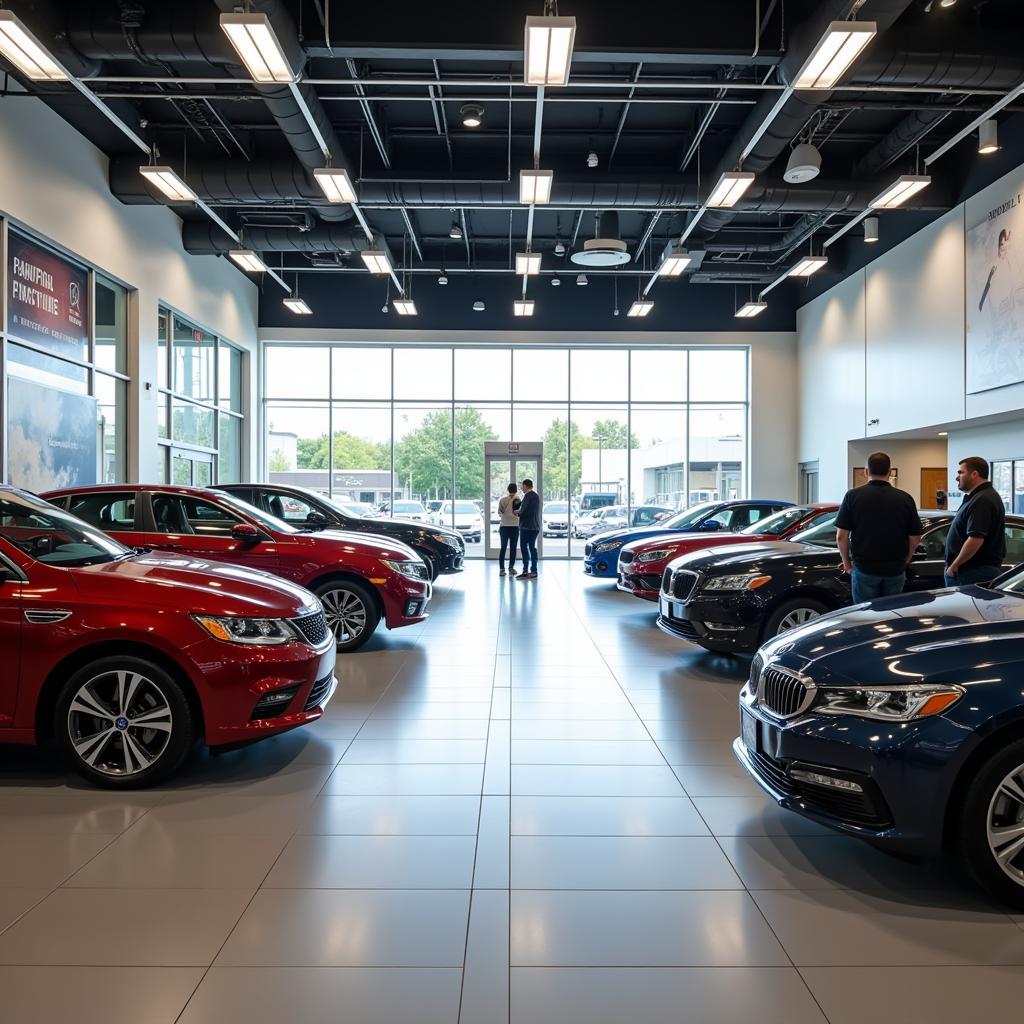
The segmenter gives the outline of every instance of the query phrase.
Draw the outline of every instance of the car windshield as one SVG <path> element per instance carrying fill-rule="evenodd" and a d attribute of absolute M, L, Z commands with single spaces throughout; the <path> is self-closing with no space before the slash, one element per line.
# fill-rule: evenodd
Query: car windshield
<path fill-rule="evenodd" d="M 1019 596 L 1024 597 L 1024 565 L 1001 582 L 998 586 L 992 589 Z"/>
<path fill-rule="evenodd" d="M 808 515 L 811 510 L 806 507 L 797 506 L 784 509 L 757 521 L 739 531 L 740 533 L 754 535 L 760 534 L 779 535 Z"/>
<path fill-rule="evenodd" d="M 341 507 L 341 511 L 350 515 L 358 517 L 365 517 L 372 513 L 374 510 L 371 506 L 363 503 L 350 503 Z"/>
<path fill-rule="evenodd" d="M 316 504 L 325 505 L 345 516 L 353 515 L 358 516 L 364 514 L 356 510 L 361 507 L 353 503 L 341 502 L 326 495 L 318 494 L 314 495 L 310 494 L 306 500 L 315 507 Z"/>
<path fill-rule="evenodd" d="M 416 513 L 424 512 L 423 506 L 417 502 L 396 502 L 394 508 L 395 512 Z"/>
<path fill-rule="evenodd" d="M 839 511 L 833 511 L 816 520 L 815 524 L 793 535 L 789 539 L 795 542 L 814 544 L 831 547 L 837 547 L 836 534 L 836 519 Z"/>
<path fill-rule="evenodd" d="M 460 515 L 479 515 L 479 511 L 475 504 L 471 501 L 460 501 L 454 503 L 454 513 Z M 444 504 L 443 512 L 447 514 L 451 514 L 453 510 L 453 503 L 449 502 Z"/>
<path fill-rule="evenodd" d="M 705 502 L 685 510 L 670 518 L 659 523 L 659 527 L 665 527 L 674 529 L 687 527 L 694 524 L 719 507 L 719 503 L 711 502 Z"/>
<path fill-rule="evenodd" d="M 566 503 L 554 502 L 549 502 L 544 507 L 544 514 L 563 514 L 567 513 L 568 508 Z"/>
<path fill-rule="evenodd" d="M 19 495 L 0 498 L 0 535 L 24 553 L 40 562 L 61 567 L 77 567 L 114 561 L 131 553 L 129 549 L 80 520 L 41 500 Z"/>
<path fill-rule="evenodd" d="M 287 534 L 293 534 L 301 532 L 293 526 L 261 510 L 229 493 L 220 491 L 214 491 L 219 500 L 232 507 L 268 529 Z"/>

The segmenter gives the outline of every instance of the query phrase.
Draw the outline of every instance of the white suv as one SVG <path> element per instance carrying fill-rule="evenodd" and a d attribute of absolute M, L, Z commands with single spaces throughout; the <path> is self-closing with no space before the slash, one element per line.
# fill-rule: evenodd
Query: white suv
<path fill-rule="evenodd" d="M 436 524 L 453 528 L 469 542 L 481 542 L 484 527 L 483 518 L 476 504 L 470 500 L 459 500 L 457 501 L 445 501 L 434 515 Z"/>

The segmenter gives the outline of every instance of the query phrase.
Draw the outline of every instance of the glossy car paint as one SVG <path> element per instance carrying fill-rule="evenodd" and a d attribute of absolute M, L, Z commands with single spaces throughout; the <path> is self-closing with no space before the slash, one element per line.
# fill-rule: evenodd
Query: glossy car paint
<path fill-rule="evenodd" d="M 1024 665 L 1024 597 L 975 586 L 886 598 L 829 614 L 772 639 L 761 648 L 739 699 L 741 712 L 757 720 L 756 750 L 751 751 L 740 737 L 732 745 L 739 762 L 777 803 L 831 828 L 912 854 L 935 855 L 941 851 L 958 787 L 972 775 L 972 755 L 984 748 L 997 749 L 1003 737 L 1019 738 L 1024 720 L 1024 699 L 1021 682 Z M 966 695 L 942 714 L 899 724 L 848 715 L 832 716 L 819 713 L 821 687 L 844 688 L 883 684 L 948 683 L 963 686 Z M 866 826 L 830 809 L 819 788 L 793 779 L 790 772 L 796 762 L 869 782 L 883 811 L 881 823 Z M 807 710 L 790 719 L 779 719 L 758 700 L 757 682 L 762 670 L 778 667 L 798 674 L 818 689 Z"/>
<path fill-rule="evenodd" d="M 379 599 L 379 610 L 388 629 L 400 628 L 424 620 L 431 593 L 430 582 L 405 578 L 384 564 L 384 560 L 422 562 L 413 550 L 401 543 L 382 537 L 336 531 L 299 533 L 269 516 L 254 517 L 236 498 L 227 504 L 217 491 L 172 486 L 100 485 L 49 492 L 43 497 L 65 508 L 67 499 L 91 493 L 135 493 L 135 531 L 104 530 L 124 545 L 139 545 L 188 556 L 227 562 L 266 571 L 310 589 L 338 575 L 356 578 L 368 585 Z M 151 500 L 160 494 L 177 494 L 201 499 L 218 507 L 258 529 L 260 539 L 254 543 L 236 540 L 233 536 L 157 532 Z M 408 601 L 416 601 L 421 612 L 411 615 L 405 614 Z"/>
<path fill-rule="evenodd" d="M 721 531 L 699 536 L 686 535 L 630 542 L 620 549 L 617 571 L 617 589 L 645 600 L 658 602 L 663 574 L 668 564 L 676 558 L 700 550 L 747 543 L 758 543 L 783 539 L 812 525 L 821 517 L 838 509 L 837 504 L 817 503 L 802 507 L 803 514 L 780 532 L 754 533 Z M 652 561 L 640 561 L 641 557 L 655 551 L 666 551 L 664 556 Z"/>
<path fill-rule="evenodd" d="M 793 504 L 786 501 L 749 499 L 726 501 L 710 502 L 703 506 L 700 514 L 685 527 L 674 528 L 659 524 L 642 527 L 629 527 L 595 535 L 586 545 L 583 569 L 586 574 L 600 578 L 616 579 L 619 552 L 626 543 L 681 533 L 725 532 L 708 528 L 716 516 L 728 510 L 762 506 L 769 507 L 773 512 Z"/>
<path fill-rule="evenodd" d="M 406 520 L 379 517 L 367 518 L 350 515 L 310 489 L 272 484 L 250 484 L 219 485 L 218 489 L 230 493 L 270 514 L 275 514 L 269 504 L 274 496 L 289 496 L 320 513 L 325 519 L 323 523 L 311 522 L 302 523 L 285 517 L 286 522 L 298 527 L 307 526 L 312 529 L 342 529 L 351 533 L 378 535 L 398 541 L 412 548 L 422 557 L 429 558 L 438 574 L 452 574 L 464 570 L 465 542 L 456 531 L 427 522 L 419 523 Z"/>
<path fill-rule="evenodd" d="M 837 547 L 791 541 L 744 544 L 724 551 L 699 551 L 673 560 L 666 569 L 697 578 L 686 600 L 678 600 L 663 590 L 659 599 L 659 627 L 664 631 L 718 652 L 753 652 L 768 638 L 765 632 L 766 619 L 785 602 L 797 598 L 808 598 L 831 610 L 851 605 L 852 598 L 850 578 L 844 573 Z M 952 522 L 951 512 L 922 511 L 923 545 L 931 549 L 929 555 L 917 555 L 907 568 L 906 592 L 933 590 L 943 585 L 942 544 L 932 544 L 929 538 Z M 771 581 L 753 591 L 707 591 L 707 581 L 716 577 L 736 575 L 769 576 Z M 1024 517 L 1006 516 L 1007 528 L 1024 528 Z"/>
<path fill-rule="evenodd" d="M 318 650 L 298 641 L 259 647 L 213 639 L 193 618 L 194 613 L 223 617 L 294 618 L 320 611 L 319 603 L 306 590 L 270 575 L 238 566 L 219 565 L 202 559 L 149 552 L 86 567 L 49 566 L 0 536 L 0 567 L 7 569 L 0 591 L 0 647 L 4 652 L 5 670 L 0 680 L 0 742 L 34 743 L 50 735 L 57 692 L 75 666 L 130 644 L 143 657 L 155 655 L 187 676 L 201 708 L 203 736 L 210 747 L 241 743 L 278 733 L 319 719 L 337 686 L 334 681 L 319 706 L 303 710 L 315 682 L 334 675 L 336 651 L 329 639 Z M 249 721 L 257 700 L 268 691 L 299 684 L 299 690 L 282 714 L 272 718 Z M 67 614 L 59 621 L 38 622 L 41 613 Z M 16 499 L 20 491 L 2 489 L 0 496 Z"/>

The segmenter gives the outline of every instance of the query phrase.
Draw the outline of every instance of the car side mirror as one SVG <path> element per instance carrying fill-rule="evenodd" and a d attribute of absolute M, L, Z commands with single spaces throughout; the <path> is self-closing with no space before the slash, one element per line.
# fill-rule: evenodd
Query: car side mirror
<path fill-rule="evenodd" d="M 724 529 L 722 522 L 716 519 L 709 519 L 700 524 L 699 530 L 708 532 L 719 531 Z"/>
<path fill-rule="evenodd" d="M 263 534 L 253 525 L 246 523 L 237 523 L 232 527 L 231 534 L 233 539 L 243 543 L 255 544 L 263 539 Z"/>
<path fill-rule="evenodd" d="M 325 514 L 316 510 L 312 510 L 307 514 L 306 523 L 311 527 L 323 527 L 327 525 L 329 521 Z"/>

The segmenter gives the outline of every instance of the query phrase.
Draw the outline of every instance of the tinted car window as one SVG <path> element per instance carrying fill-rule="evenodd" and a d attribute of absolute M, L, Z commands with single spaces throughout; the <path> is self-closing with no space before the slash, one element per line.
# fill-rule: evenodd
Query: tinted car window
<path fill-rule="evenodd" d="M 93 526 L 105 531 L 133 531 L 135 527 L 135 496 L 133 492 L 91 492 L 86 494 L 71 496 L 69 512 Z"/>
<path fill-rule="evenodd" d="M 949 524 L 945 524 L 923 536 L 921 543 L 925 550 L 925 557 L 930 560 L 935 559 L 944 559 L 946 538 L 949 530 Z"/>
<path fill-rule="evenodd" d="M 769 516 L 759 516 L 744 532 L 752 534 L 758 534 L 762 533 L 776 535 L 781 534 L 805 517 L 808 511 L 806 507 L 796 507 L 783 509 Z"/>
<path fill-rule="evenodd" d="M 128 554 L 128 550 L 99 531 L 44 503 L 27 500 L 22 501 L 0 500 L 0 535 L 28 555 L 43 563 L 66 567 L 82 566 L 110 561 Z"/>
<path fill-rule="evenodd" d="M 313 507 L 296 496 L 288 493 L 267 491 L 264 495 L 264 507 L 272 515 L 287 522 L 305 522 Z"/>
<path fill-rule="evenodd" d="M 814 525 L 795 534 L 790 539 L 795 542 L 811 543 L 826 546 L 837 547 L 835 522 L 838 512 L 829 513 L 817 521 Z"/>
<path fill-rule="evenodd" d="M 185 534 L 195 534 L 203 536 L 228 536 L 233 526 L 242 521 L 227 510 L 202 499 L 185 496 L 166 494 L 156 494 L 152 503 L 157 532 Z"/>
<path fill-rule="evenodd" d="M 1005 559 L 1007 563 L 1016 565 L 1024 562 L 1024 529 L 1017 527 L 1007 527 L 1005 531 L 1007 552 Z"/>

